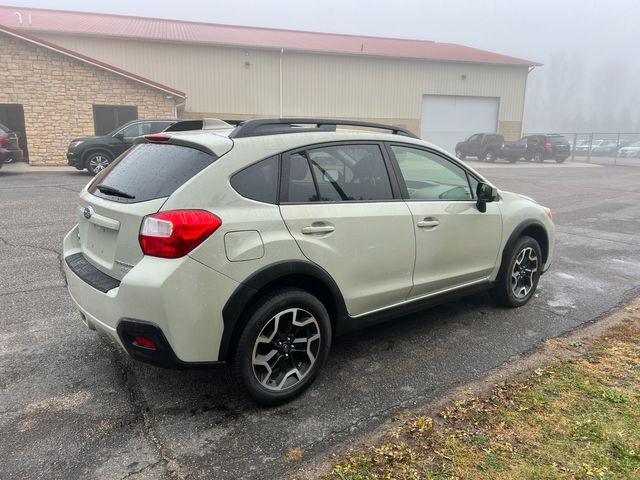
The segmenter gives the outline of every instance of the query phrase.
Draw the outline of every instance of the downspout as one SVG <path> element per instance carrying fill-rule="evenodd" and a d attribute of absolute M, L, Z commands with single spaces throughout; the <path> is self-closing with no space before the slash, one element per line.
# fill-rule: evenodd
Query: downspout
<path fill-rule="evenodd" d="M 279 118 L 283 118 L 283 60 L 284 48 L 281 49 L 279 60 Z"/>
<path fill-rule="evenodd" d="M 185 96 L 185 100 L 182 102 L 174 105 L 174 116 L 177 120 L 178 118 L 178 108 L 180 107 L 184 107 L 186 104 L 186 98 Z"/>

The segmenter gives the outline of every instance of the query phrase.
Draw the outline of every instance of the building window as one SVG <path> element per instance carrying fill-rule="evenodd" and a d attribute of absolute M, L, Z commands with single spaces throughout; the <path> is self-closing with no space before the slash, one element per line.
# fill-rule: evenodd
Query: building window
<path fill-rule="evenodd" d="M 96 135 L 105 135 L 112 132 L 127 122 L 138 119 L 138 111 L 137 106 L 107 105 L 93 105 L 94 126 Z"/>

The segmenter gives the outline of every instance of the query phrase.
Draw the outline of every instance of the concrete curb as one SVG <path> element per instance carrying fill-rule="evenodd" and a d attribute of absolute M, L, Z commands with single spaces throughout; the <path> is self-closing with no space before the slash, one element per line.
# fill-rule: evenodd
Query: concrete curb
<path fill-rule="evenodd" d="M 24 162 L 18 162 L 16 163 L 3 164 L 1 168 L 0 167 L 0 172 L 21 173 L 37 173 L 56 172 L 60 173 L 65 172 L 78 172 L 78 170 L 73 167 L 65 166 L 33 166 L 28 164 Z"/>

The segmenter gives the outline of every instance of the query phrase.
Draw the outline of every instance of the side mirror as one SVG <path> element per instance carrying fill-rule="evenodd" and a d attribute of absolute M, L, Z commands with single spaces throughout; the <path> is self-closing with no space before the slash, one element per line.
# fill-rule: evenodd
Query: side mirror
<path fill-rule="evenodd" d="M 114 135 L 114 138 L 119 139 L 117 140 L 123 141 L 124 139 L 124 134 L 122 132 L 118 132 L 118 133 Z"/>
<path fill-rule="evenodd" d="M 486 212 L 486 203 L 489 203 L 495 201 L 497 197 L 497 188 L 485 183 L 478 183 L 476 191 L 477 203 L 477 207 L 479 211 L 483 213 Z"/>

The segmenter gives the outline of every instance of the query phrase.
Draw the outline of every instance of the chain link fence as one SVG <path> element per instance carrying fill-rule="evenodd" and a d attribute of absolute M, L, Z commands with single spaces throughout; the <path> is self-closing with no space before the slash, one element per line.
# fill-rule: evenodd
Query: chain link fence
<path fill-rule="evenodd" d="M 615 133 L 604 133 L 592 132 L 588 133 L 564 132 L 560 132 L 556 134 L 564 136 L 571 146 L 571 156 L 568 160 L 573 161 L 590 163 L 619 165 L 640 166 L 640 133 L 627 133 L 623 132 Z M 523 134 L 524 136 L 537 134 L 532 132 Z"/>

